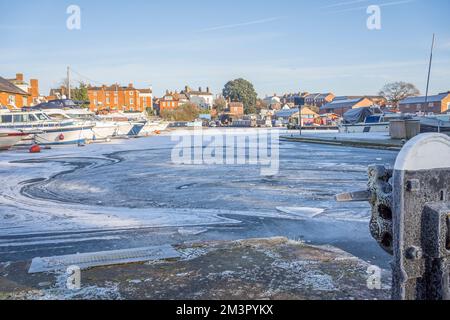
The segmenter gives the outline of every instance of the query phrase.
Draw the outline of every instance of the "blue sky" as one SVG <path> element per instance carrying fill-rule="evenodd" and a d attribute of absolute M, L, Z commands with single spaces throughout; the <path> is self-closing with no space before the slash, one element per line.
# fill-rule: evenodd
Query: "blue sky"
<path fill-rule="evenodd" d="M 425 91 L 428 60 L 432 33 L 436 32 L 437 40 L 430 93 L 450 90 L 450 0 L 320 0 L 312 1 L 290 0 L 267 1 L 261 0 L 230 0 L 226 1 L 200 0 L 131 0 L 127 1 L 103 0 L 30 0 L 14 1 L 0 0 L 0 10 L 3 14 L 0 23 L 0 76 L 11 77 L 17 72 L 24 72 L 27 79 L 31 77 L 40 79 L 42 93 L 47 94 L 49 89 L 59 84 L 68 65 L 80 74 L 73 74 L 75 79 L 83 80 L 90 79 L 92 84 L 118 82 L 125 85 L 132 81 L 138 87 L 153 86 L 156 96 L 168 89 L 182 89 L 186 83 L 192 87 L 209 86 L 217 94 L 228 80 L 243 77 L 253 82 L 260 96 L 276 93 L 307 91 L 332 91 L 339 95 L 375 94 L 387 81 L 412 81 L 421 91 Z M 81 7 L 81 30 L 69 31 L 66 27 L 66 8 L 73 3 Z M 371 31 L 366 28 L 367 6 L 381 5 L 381 30 Z"/>

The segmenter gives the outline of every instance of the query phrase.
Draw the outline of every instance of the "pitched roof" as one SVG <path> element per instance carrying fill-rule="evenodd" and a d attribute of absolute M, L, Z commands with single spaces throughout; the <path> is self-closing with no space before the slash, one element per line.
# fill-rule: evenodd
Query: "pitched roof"
<path fill-rule="evenodd" d="M 284 109 L 279 111 L 275 113 L 275 117 L 282 118 L 289 118 L 299 112 L 299 108 L 292 108 L 290 109 Z M 302 112 L 302 113 L 315 114 L 317 114 L 309 108 L 305 106 L 301 108 Z"/>
<path fill-rule="evenodd" d="M 315 98 L 320 99 L 324 99 L 332 94 L 333 93 L 322 93 L 324 94 L 320 94 Z"/>
<path fill-rule="evenodd" d="M 318 97 L 320 94 L 318 93 L 312 93 L 314 94 L 309 94 L 304 98 L 307 99 L 314 98 L 314 99 Z"/>
<path fill-rule="evenodd" d="M 121 86 L 117 84 L 113 84 L 115 85 L 107 86 L 88 86 L 88 90 L 97 91 L 103 90 L 108 91 L 113 91 L 138 90 L 133 87 L 125 86 Z"/>
<path fill-rule="evenodd" d="M 398 103 L 400 104 L 416 104 L 425 103 L 425 96 L 421 96 L 417 97 L 410 97 L 403 100 Z M 440 102 L 448 96 L 450 95 L 450 92 L 446 92 L 448 93 L 444 93 L 432 96 L 428 96 L 427 102 L 431 103 L 434 102 Z"/>
<path fill-rule="evenodd" d="M 214 95 L 210 92 L 198 91 L 190 91 L 185 93 L 188 93 L 186 94 L 193 95 L 206 95 L 210 96 Z"/>
<path fill-rule="evenodd" d="M 16 94 L 24 95 L 28 95 L 30 94 L 26 92 L 19 88 L 15 85 L 10 82 L 4 78 L 2 77 L 0 77 L 0 92 L 4 92 Z"/>
<path fill-rule="evenodd" d="M 322 106 L 321 109 L 326 110 L 327 110 L 334 109 L 332 110 L 339 109 L 352 107 L 356 104 L 366 98 L 364 96 L 363 98 L 351 99 L 342 99 L 334 100 L 331 102 Z"/>

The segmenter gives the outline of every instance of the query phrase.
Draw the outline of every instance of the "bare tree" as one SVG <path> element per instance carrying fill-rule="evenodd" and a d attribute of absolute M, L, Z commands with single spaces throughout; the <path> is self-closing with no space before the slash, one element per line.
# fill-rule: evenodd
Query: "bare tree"
<path fill-rule="evenodd" d="M 416 96 L 420 95 L 420 91 L 413 84 L 404 82 L 396 82 L 390 83 L 385 85 L 379 93 L 379 95 L 384 97 L 392 106 L 398 107 L 399 102 L 402 100 L 412 96 Z"/>

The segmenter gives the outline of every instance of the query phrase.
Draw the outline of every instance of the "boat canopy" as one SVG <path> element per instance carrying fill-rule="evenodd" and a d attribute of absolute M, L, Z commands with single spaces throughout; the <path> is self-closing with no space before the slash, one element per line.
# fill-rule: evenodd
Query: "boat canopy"
<path fill-rule="evenodd" d="M 372 116 L 376 114 L 381 114 L 381 112 L 379 109 L 375 109 L 370 107 L 360 107 L 362 108 L 358 108 L 352 109 L 346 112 L 343 116 L 343 123 L 346 124 L 354 124 L 361 123 L 365 122 L 366 118 Z"/>

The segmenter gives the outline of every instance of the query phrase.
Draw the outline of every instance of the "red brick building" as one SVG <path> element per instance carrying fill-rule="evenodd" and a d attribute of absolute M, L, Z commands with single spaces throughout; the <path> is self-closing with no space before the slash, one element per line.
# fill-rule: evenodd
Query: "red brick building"
<path fill-rule="evenodd" d="M 153 97 L 152 89 L 136 89 L 131 83 L 126 87 L 115 84 L 111 86 L 104 85 L 100 87 L 88 87 L 88 93 L 90 104 L 90 110 L 94 111 L 109 110 L 128 111 L 143 112 L 148 108 L 152 108 L 153 104 Z"/>
<path fill-rule="evenodd" d="M 159 99 L 159 111 L 161 112 L 165 110 L 173 110 L 184 104 L 189 102 L 189 99 L 186 94 L 182 93 L 166 91 L 166 93 L 163 97 Z"/>
<path fill-rule="evenodd" d="M 369 107 L 374 105 L 374 102 L 370 99 L 365 97 L 361 98 L 351 99 L 344 98 L 346 99 L 337 99 L 327 104 L 323 105 L 320 109 L 320 115 L 327 114 L 336 114 L 342 116 L 344 115 L 344 113 L 352 109 L 364 107 Z"/>
<path fill-rule="evenodd" d="M 30 94 L 15 85 L 6 79 L 0 77 L 0 105 L 5 106 L 9 108 L 21 108 L 28 105 L 28 102 L 30 98 Z"/>
<path fill-rule="evenodd" d="M 424 96 L 418 97 L 411 97 L 400 101 L 399 106 L 399 110 L 404 113 L 413 113 L 422 112 L 439 114 L 442 113 L 450 112 L 450 90 L 449 92 L 438 94 L 439 95 L 430 96 L 426 99 Z"/>
<path fill-rule="evenodd" d="M 22 106 L 32 106 L 38 104 L 43 101 L 40 100 L 39 88 L 39 83 L 37 79 L 30 79 L 28 83 L 24 79 L 24 75 L 21 73 L 17 73 L 15 77 L 16 78 L 8 79 L 7 80 L 20 89 L 28 93 L 26 103 L 22 103 Z"/>
<path fill-rule="evenodd" d="M 310 106 L 321 107 L 326 104 L 332 102 L 336 96 L 332 93 L 313 93 L 315 94 L 310 94 L 304 97 L 304 101 L 305 105 Z"/>
<path fill-rule="evenodd" d="M 238 119 L 244 116 L 244 107 L 243 103 L 239 102 L 230 102 L 229 101 L 228 106 L 224 113 L 225 114 L 236 119 Z"/>

